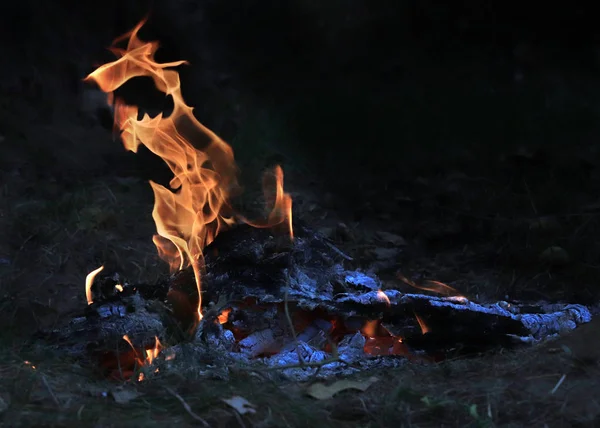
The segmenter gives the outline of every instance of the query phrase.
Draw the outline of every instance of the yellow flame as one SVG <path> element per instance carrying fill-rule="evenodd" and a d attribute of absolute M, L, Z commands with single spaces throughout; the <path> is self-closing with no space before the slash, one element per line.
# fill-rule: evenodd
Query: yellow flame
<path fill-rule="evenodd" d="M 201 274 L 204 268 L 203 249 L 213 241 L 219 232 L 233 224 L 234 218 L 229 202 L 230 196 L 239 189 L 237 181 L 237 169 L 231 147 L 195 118 L 192 107 L 188 106 L 183 99 L 178 71 L 169 69 L 187 63 L 183 61 L 159 63 L 154 59 L 158 46 L 158 42 L 144 42 L 137 36 L 144 23 L 144 19 L 134 29 L 115 40 L 111 49 L 118 59 L 99 67 L 84 79 L 96 82 L 102 91 L 107 92 L 109 102 L 115 101 L 115 125 L 121 130 L 121 137 L 125 148 L 133 152 L 142 144 L 166 162 L 174 176 L 167 188 L 150 181 L 156 199 L 152 215 L 156 225 L 157 234 L 153 238 L 160 257 L 168 263 L 172 272 L 192 266 L 198 293 L 197 320 L 202 319 Z M 138 107 L 127 105 L 121 100 L 114 97 L 114 91 L 134 77 L 150 77 L 158 90 L 171 97 L 173 101 L 173 112 L 166 118 L 161 114 L 152 118 L 146 114 L 138 120 Z M 275 202 L 268 222 L 269 226 L 287 221 L 290 233 L 293 238 L 291 222 L 291 198 L 283 189 L 283 171 L 277 166 L 275 173 L 277 183 Z M 126 49 L 116 48 L 114 44 L 127 40 Z"/>
<path fill-rule="evenodd" d="M 85 284 L 85 289 L 86 297 L 88 305 L 90 305 L 93 303 L 92 292 L 91 288 L 95 279 L 96 275 L 104 269 L 103 265 L 89 273 L 86 277 Z"/>

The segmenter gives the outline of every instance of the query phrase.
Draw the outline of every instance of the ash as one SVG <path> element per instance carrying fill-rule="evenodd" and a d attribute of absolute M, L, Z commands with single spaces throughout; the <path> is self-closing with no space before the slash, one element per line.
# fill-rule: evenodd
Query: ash
<path fill-rule="evenodd" d="M 307 228 L 297 228 L 297 237 L 292 245 L 272 236 L 268 230 L 241 226 L 219 236 L 206 250 L 206 272 L 203 278 L 203 302 L 207 304 L 205 316 L 192 337 L 182 338 L 163 350 L 155 361 L 161 373 L 175 372 L 184 376 L 227 378 L 234 372 L 245 371 L 257 373 L 265 377 L 303 380 L 344 375 L 379 367 L 400 367 L 410 359 L 426 358 L 433 354 L 456 358 L 456 352 L 477 353 L 500 347 L 509 348 L 538 342 L 557 336 L 591 320 L 591 311 L 584 305 L 540 302 L 534 303 L 510 302 L 475 303 L 464 297 L 444 297 L 386 289 L 384 299 L 380 290 L 386 286 L 375 274 L 357 269 L 352 260 L 330 242 Z M 192 302 L 195 285 L 192 272 L 188 270 L 177 274 L 164 283 L 152 285 L 124 285 L 124 292 L 116 293 L 109 277 L 95 288 L 95 302 L 60 328 L 44 333 L 43 338 L 71 356 L 83 357 L 103 349 L 112 349 L 127 334 L 135 347 L 142 349 L 153 343 L 155 338 L 177 337 L 173 333 L 186 314 L 176 313 L 167 296 L 175 289 L 180 297 L 188 290 Z M 366 340 L 382 338 L 394 341 L 394 352 L 371 353 Z M 368 337 L 360 331 L 366 322 L 378 322 L 378 337 Z M 344 333 L 335 340 L 336 357 L 330 352 L 333 324 L 344 326 Z M 286 306 L 293 320 L 303 320 L 302 327 L 293 332 L 284 310 Z M 220 325 L 216 317 L 225 309 L 229 311 L 227 321 Z M 428 328 L 424 331 L 415 313 Z"/>

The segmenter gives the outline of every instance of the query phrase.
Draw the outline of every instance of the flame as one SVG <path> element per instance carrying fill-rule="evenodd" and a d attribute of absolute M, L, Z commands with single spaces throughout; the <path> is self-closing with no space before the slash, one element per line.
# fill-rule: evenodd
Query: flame
<path fill-rule="evenodd" d="M 142 144 L 165 161 L 174 175 L 168 189 L 156 183 L 150 182 L 156 200 L 152 214 L 158 233 L 152 238 L 160 257 L 168 263 L 172 272 L 192 266 L 198 293 L 197 316 L 198 321 L 202 319 L 201 274 L 204 268 L 203 249 L 213 241 L 219 232 L 230 226 L 235 222 L 228 200 L 238 188 L 237 171 L 232 148 L 193 116 L 193 108 L 187 105 L 182 96 L 178 71 L 169 69 L 187 63 L 183 60 L 160 64 L 154 59 L 159 43 L 142 41 L 137 35 L 146 21 L 142 20 L 134 29 L 115 40 L 111 50 L 119 59 L 103 65 L 87 76 L 85 80 L 96 82 L 102 91 L 107 92 L 109 105 L 114 103 L 115 126 L 119 128 L 125 148 L 133 152 Z M 150 77 L 159 91 L 171 96 L 174 105 L 172 114 L 166 118 L 161 114 L 151 118 L 147 113 L 138 120 L 138 107 L 128 105 L 114 96 L 114 91 L 134 77 Z M 287 222 L 292 238 L 291 213 L 291 197 L 283 191 L 283 171 L 278 166 L 275 170 L 276 187 L 274 204 L 266 226 Z M 114 45 L 126 40 L 128 44 L 124 50 Z"/>
<path fill-rule="evenodd" d="M 115 288 L 118 292 L 123 292 L 124 289 L 122 285 L 121 284 L 117 284 L 116 283 Z"/>
<path fill-rule="evenodd" d="M 228 317 L 232 310 L 231 308 L 226 308 L 218 315 L 217 320 L 219 323 L 220 324 L 224 324 L 228 322 Z"/>
<path fill-rule="evenodd" d="M 382 290 L 378 290 L 377 295 L 379 299 L 385 302 L 388 307 L 391 306 L 391 303 L 387 295 Z"/>
<path fill-rule="evenodd" d="M 238 217 L 245 223 L 257 228 L 264 228 L 273 227 L 279 225 L 284 225 L 291 240 L 294 240 L 294 235 L 292 221 L 292 199 L 290 194 L 284 191 L 284 174 L 281 166 L 276 165 L 272 173 L 266 172 L 263 176 L 263 181 L 262 185 L 267 207 L 272 207 L 266 221 L 259 222 L 250 220 L 242 216 Z M 272 191 L 273 187 L 275 191 Z"/>
<path fill-rule="evenodd" d="M 369 338 L 373 338 L 377 334 L 377 330 L 379 326 L 379 321 L 377 320 L 367 320 L 363 326 L 361 330 L 361 333 Z"/>
<path fill-rule="evenodd" d="M 156 357 L 157 357 L 162 349 L 163 348 L 161 343 L 158 338 L 158 337 L 155 336 L 155 347 L 150 350 L 146 350 L 146 354 L 145 365 L 151 365 Z"/>
<path fill-rule="evenodd" d="M 92 292 L 91 288 L 95 278 L 97 274 L 103 270 L 104 266 L 103 265 L 98 268 L 92 271 L 86 276 L 85 285 L 85 289 L 86 297 L 88 305 L 90 305 L 93 303 Z"/>
<path fill-rule="evenodd" d="M 123 338 L 129 345 L 133 351 L 135 356 L 135 361 L 139 367 L 150 366 L 162 351 L 163 347 L 157 336 L 155 336 L 155 344 L 153 348 L 145 350 L 145 357 L 142 357 L 138 351 L 134 346 L 128 335 L 124 335 Z M 138 381 L 142 381 L 144 377 L 143 373 L 140 373 L 138 377 Z M 158 368 L 154 371 L 158 373 Z"/>
<path fill-rule="evenodd" d="M 446 296 L 458 297 L 461 298 L 466 299 L 462 294 L 455 289 L 441 282 L 432 280 L 426 280 L 420 285 L 409 279 L 397 272 L 397 277 L 402 281 L 411 286 L 419 289 L 432 292 Z"/>
<path fill-rule="evenodd" d="M 424 321 L 419 315 L 415 313 L 415 317 L 420 327 L 422 334 L 426 334 L 426 333 L 430 332 L 430 329 Z"/>

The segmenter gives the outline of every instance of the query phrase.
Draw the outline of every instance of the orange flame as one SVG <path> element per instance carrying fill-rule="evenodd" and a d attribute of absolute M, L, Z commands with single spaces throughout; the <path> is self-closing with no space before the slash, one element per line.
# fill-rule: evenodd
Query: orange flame
<path fill-rule="evenodd" d="M 218 315 L 217 320 L 219 323 L 220 324 L 224 324 L 228 322 L 229 314 L 231 313 L 232 309 L 230 308 L 226 308 Z"/>
<path fill-rule="evenodd" d="M 150 182 L 156 200 L 152 214 L 158 233 L 152 238 L 160 257 L 168 263 L 172 272 L 192 266 L 196 282 L 198 295 L 197 318 L 201 321 L 201 273 L 204 268 L 203 249 L 212 242 L 220 231 L 235 223 L 228 201 L 234 191 L 238 191 L 237 169 L 231 147 L 194 117 L 192 108 L 186 104 L 182 96 L 178 72 L 168 69 L 187 63 L 183 61 L 159 63 L 154 59 L 159 43 L 142 41 L 137 34 L 145 23 L 143 19 L 134 29 L 114 41 L 111 50 L 119 59 L 101 66 L 84 79 L 96 82 L 102 91 L 107 92 L 110 105 L 114 100 L 115 124 L 120 130 L 124 147 L 135 153 L 141 143 L 165 161 L 174 175 L 168 189 L 154 182 Z M 150 77 L 159 91 L 171 96 L 174 106 L 172 114 L 166 118 L 161 114 L 152 118 L 146 114 L 138 120 L 138 107 L 124 104 L 122 100 L 114 98 L 114 91 L 134 77 Z M 287 221 L 292 237 L 291 216 L 291 197 L 283 191 L 283 171 L 278 167 L 275 172 L 276 180 L 275 202 L 266 227 Z M 117 48 L 113 45 L 127 40 L 126 49 Z"/>
<path fill-rule="evenodd" d="M 267 206 L 272 207 L 266 221 L 260 222 L 252 221 L 242 216 L 239 216 L 241 220 L 250 225 L 257 228 L 264 228 L 271 227 L 283 224 L 286 228 L 291 240 L 295 239 L 292 224 L 292 199 L 289 193 L 285 192 L 283 184 L 284 180 L 284 174 L 281 166 L 276 165 L 272 174 L 266 172 L 263 176 L 263 191 Z M 274 187 L 275 192 L 271 191 Z"/>
<path fill-rule="evenodd" d="M 422 334 L 426 334 L 426 333 L 430 332 L 430 329 L 424 321 L 417 313 L 414 314 L 417 321 L 421 330 Z"/>
<path fill-rule="evenodd" d="M 461 297 L 465 298 L 457 290 L 441 282 L 432 280 L 427 280 L 422 283 L 424 284 L 418 284 L 399 273 L 397 275 L 398 279 L 415 288 L 440 294 L 446 296 Z"/>
<path fill-rule="evenodd" d="M 138 351 L 134 346 L 128 335 L 124 335 L 123 339 L 127 342 L 134 352 L 135 358 L 136 363 L 141 367 L 146 366 L 150 366 L 158 356 L 161 351 L 163 347 L 157 336 L 155 336 L 155 344 L 153 348 L 145 350 L 145 357 L 142 357 Z"/>
<path fill-rule="evenodd" d="M 98 268 L 92 271 L 86 276 L 85 285 L 85 289 L 86 297 L 88 305 L 90 305 L 93 303 L 92 292 L 91 288 L 95 279 L 96 275 L 104 269 L 103 265 Z"/>

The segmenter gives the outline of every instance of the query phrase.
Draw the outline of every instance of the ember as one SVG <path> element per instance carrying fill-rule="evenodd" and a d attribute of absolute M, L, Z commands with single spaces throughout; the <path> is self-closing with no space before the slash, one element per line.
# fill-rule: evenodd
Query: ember
<path fill-rule="evenodd" d="M 178 73 L 171 68 L 186 62 L 158 63 L 153 59 L 159 44 L 137 38 L 144 21 L 115 42 L 127 41 L 126 49 L 112 48 L 120 59 L 102 66 L 88 76 L 113 100 L 113 92 L 131 78 L 142 76 L 151 77 L 159 90 L 173 98 L 174 108 L 172 115 L 138 118 L 138 108 L 115 99 L 115 120 L 126 148 L 135 152 L 141 143 L 165 161 L 174 175 L 169 189 L 151 182 L 155 198 L 153 214 L 157 232 L 153 239 L 161 258 L 169 264 L 173 275 L 161 284 L 130 284 L 118 277 L 94 281 L 103 266 L 87 275 L 85 289 L 88 305 L 84 313 L 62 328 L 44 334 L 60 348 L 77 357 L 100 362 L 109 376 L 126 371 L 130 378 L 140 368 L 138 381 L 172 367 L 200 376 L 227 376 L 231 366 L 279 368 L 285 376 L 302 379 L 315 374 L 327 376 L 378 366 L 397 366 L 408 360 L 429 361 L 544 340 L 592 319 L 589 310 L 582 305 L 548 304 L 523 305 L 518 302 L 474 303 L 446 284 L 432 280 L 419 284 L 398 274 L 400 279 L 414 288 L 438 294 L 404 293 L 385 284 L 374 274 L 360 270 L 353 260 L 326 238 L 301 224 L 292 225 L 292 198 L 283 189 L 283 170 L 278 166 L 262 179 L 267 211 L 264 220 L 250 220 L 233 210 L 229 200 L 238 192 L 237 171 L 231 147 L 193 117 L 192 109 L 183 100 Z M 158 338 L 171 337 L 176 344 L 165 350 Z M 124 353 L 117 348 L 124 340 L 131 349 Z M 282 245 L 275 235 L 284 236 L 289 245 Z"/>

